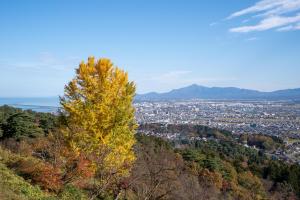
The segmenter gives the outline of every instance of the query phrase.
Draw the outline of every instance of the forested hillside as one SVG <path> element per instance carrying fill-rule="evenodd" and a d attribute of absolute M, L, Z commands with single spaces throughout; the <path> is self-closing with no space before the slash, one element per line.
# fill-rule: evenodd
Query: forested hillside
<path fill-rule="evenodd" d="M 135 120 L 133 103 L 135 92 L 135 83 L 128 81 L 128 74 L 116 67 L 107 59 L 96 60 L 91 56 L 86 63 L 82 62 L 76 71 L 76 76 L 65 87 L 65 94 L 59 99 L 63 109 L 57 115 L 41 113 L 4 106 L 0 107 L 0 199 L 62 199 L 66 200 L 77 199 L 119 199 L 137 200 L 180 199 L 184 200 L 215 199 L 297 199 L 300 195 L 300 168 L 298 164 L 287 164 L 264 155 L 264 151 L 272 151 L 272 146 L 281 145 L 281 140 L 260 135 L 242 136 L 236 139 L 230 132 L 196 125 L 173 125 L 163 126 L 159 124 L 144 124 L 138 127 Z M 167 141 L 155 136 L 159 136 L 169 131 L 180 133 L 182 137 L 176 140 Z M 240 141 L 260 147 L 260 151 L 242 146 Z M 209 140 L 197 140 L 191 138 L 204 138 Z M 150 132 L 154 136 L 147 136 Z"/>
<path fill-rule="evenodd" d="M 180 148 L 174 148 L 175 144 L 152 136 L 147 136 L 140 134 L 136 135 L 137 142 L 134 148 L 137 157 L 129 176 L 116 180 L 109 180 L 105 186 L 97 187 L 90 183 L 94 178 L 87 158 L 81 158 L 73 160 L 67 155 L 61 155 L 56 130 L 59 125 L 60 117 L 54 115 L 21 110 L 3 105 L 0 110 L 2 132 L 0 158 L 1 183 L 0 198 L 5 199 L 111 199 L 118 197 L 120 199 L 296 199 L 300 191 L 299 183 L 300 177 L 300 169 L 298 165 L 288 165 L 265 156 L 262 152 L 242 146 L 232 139 L 231 134 L 227 132 L 218 131 L 218 135 L 213 134 L 214 130 L 202 126 L 199 133 L 219 139 L 217 140 L 188 142 L 182 141 Z M 198 128 L 191 126 L 185 127 L 173 126 L 173 129 L 179 129 L 183 132 L 189 132 Z M 159 131 L 160 126 L 144 125 L 153 131 Z"/>

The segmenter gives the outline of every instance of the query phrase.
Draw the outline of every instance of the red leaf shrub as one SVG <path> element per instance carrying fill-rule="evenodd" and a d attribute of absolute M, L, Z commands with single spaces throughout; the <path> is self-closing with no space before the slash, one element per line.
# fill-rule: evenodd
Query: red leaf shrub
<path fill-rule="evenodd" d="M 35 184 L 39 185 L 43 189 L 56 192 L 60 190 L 63 185 L 61 173 L 61 170 L 52 166 L 51 164 L 43 162 L 38 160 L 32 159 L 22 159 L 24 160 L 20 160 L 14 164 L 14 168 L 26 179 L 31 179 L 31 181 Z"/>

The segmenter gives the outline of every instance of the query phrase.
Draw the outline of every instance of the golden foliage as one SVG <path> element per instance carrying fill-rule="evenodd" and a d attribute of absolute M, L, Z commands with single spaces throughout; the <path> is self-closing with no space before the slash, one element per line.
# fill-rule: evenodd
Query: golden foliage
<path fill-rule="evenodd" d="M 134 83 L 128 81 L 128 74 L 122 70 L 113 66 L 112 62 L 108 59 L 100 59 L 96 61 L 93 57 L 90 57 L 87 63 L 82 62 L 76 72 L 76 76 L 65 88 L 65 93 L 63 98 L 61 98 L 61 104 L 64 110 L 68 125 L 68 128 L 63 131 L 66 138 L 69 144 L 78 154 L 81 152 L 101 155 L 102 157 L 105 153 L 104 166 L 108 169 L 121 170 L 126 174 L 126 168 L 131 165 L 135 158 L 132 148 L 135 142 L 134 135 L 136 124 L 134 117 L 134 109 L 132 104 L 135 93 L 135 87 Z"/>

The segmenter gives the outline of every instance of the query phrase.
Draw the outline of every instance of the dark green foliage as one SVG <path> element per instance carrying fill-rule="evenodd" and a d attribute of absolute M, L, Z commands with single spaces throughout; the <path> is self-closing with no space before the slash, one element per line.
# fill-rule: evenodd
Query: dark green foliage
<path fill-rule="evenodd" d="M 203 167 L 208 169 L 212 171 L 219 171 L 221 167 L 220 164 L 221 166 L 220 160 L 218 158 L 214 157 L 207 157 L 203 162 Z"/>
<path fill-rule="evenodd" d="M 0 138 L 3 137 L 3 130 L 7 120 L 11 115 L 21 112 L 21 110 L 16 108 L 11 107 L 6 105 L 2 106 L 0 106 Z"/>
<path fill-rule="evenodd" d="M 34 137 L 46 135 L 53 131 L 58 125 L 58 117 L 52 114 L 48 113 L 40 113 L 29 110 L 22 111 L 21 109 L 16 108 L 5 105 L 0 107 L 0 139 L 10 138 L 14 138 L 19 139 L 29 137 Z"/>
<path fill-rule="evenodd" d="M 31 137 L 31 138 L 40 136 L 44 133 L 42 129 L 38 127 L 38 125 L 35 121 L 34 117 L 26 113 L 17 113 L 12 115 L 7 119 L 5 126 L 4 124 L 3 133 L 3 138 L 13 138 L 20 139 L 26 137 Z"/>
<path fill-rule="evenodd" d="M 219 170 L 221 167 L 221 161 L 219 157 L 215 156 L 215 154 L 211 152 L 204 153 L 203 151 L 196 149 L 186 149 L 181 152 L 181 153 L 184 159 L 188 161 L 192 161 L 198 163 L 200 167 L 209 169 L 211 171 L 219 171 Z"/>
<path fill-rule="evenodd" d="M 45 133 L 46 134 L 50 133 L 52 131 L 56 128 L 58 122 L 56 121 L 58 121 L 56 116 L 52 114 L 48 113 L 37 113 L 36 116 L 39 121 L 39 127 L 42 128 Z"/>
<path fill-rule="evenodd" d="M 4 124 L 9 117 L 14 114 L 22 112 L 22 110 L 17 108 L 12 107 L 5 105 L 4 106 L 0 106 L 0 124 Z"/>
<path fill-rule="evenodd" d="M 184 159 L 188 161 L 191 161 L 196 162 L 202 164 L 204 159 L 206 158 L 206 156 L 195 149 L 186 149 L 182 151 L 181 152 L 181 153 Z"/>
<path fill-rule="evenodd" d="M 290 166 L 289 170 L 289 174 L 287 182 L 290 183 L 296 192 L 297 192 L 298 196 L 300 196 L 300 166 L 297 164 L 293 164 L 295 165 Z"/>
<path fill-rule="evenodd" d="M 289 169 L 284 164 L 284 163 L 273 161 L 271 161 L 268 167 L 269 169 L 269 177 L 276 182 L 282 182 L 286 180 L 289 174 Z"/>

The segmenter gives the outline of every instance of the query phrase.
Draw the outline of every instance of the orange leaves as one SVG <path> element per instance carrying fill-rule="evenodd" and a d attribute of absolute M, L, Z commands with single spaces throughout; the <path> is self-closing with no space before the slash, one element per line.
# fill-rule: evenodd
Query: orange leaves
<path fill-rule="evenodd" d="M 17 171 L 23 175 L 26 179 L 31 179 L 33 183 L 40 185 L 42 188 L 51 191 L 57 191 L 61 188 L 63 183 L 61 179 L 61 173 L 60 169 L 53 167 L 51 164 L 40 161 L 33 159 L 23 159 L 25 160 L 21 160 L 14 164 L 17 169 Z"/>
<path fill-rule="evenodd" d="M 69 148 L 63 144 L 63 140 L 59 145 L 54 139 L 50 137 L 39 140 L 37 142 L 33 147 L 33 155 L 36 157 L 29 156 L 25 157 L 21 157 L 9 163 L 10 167 L 17 171 L 21 176 L 35 184 L 39 185 L 43 189 L 54 192 L 60 191 L 64 185 L 70 183 L 79 187 L 83 188 L 90 184 L 90 180 L 95 176 L 96 168 L 95 164 L 91 160 L 93 158 L 89 158 L 83 154 L 77 154 L 74 152 L 69 150 Z"/>
<path fill-rule="evenodd" d="M 85 155 L 80 155 L 77 157 L 72 158 L 70 157 L 68 161 L 67 161 L 65 174 L 64 178 L 66 182 L 72 183 L 77 186 L 82 188 L 87 186 L 90 181 L 91 178 L 94 177 L 96 171 L 96 167 L 92 161 L 84 156 Z"/>
<path fill-rule="evenodd" d="M 36 168 L 37 173 L 38 172 L 37 176 L 35 176 L 34 175 L 33 180 L 46 189 L 57 191 L 58 190 L 62 187 L 61 174 L 60 169 L 56 168 L 49 164 L 45 164 L 40 167 L 41 168 Z"/>

